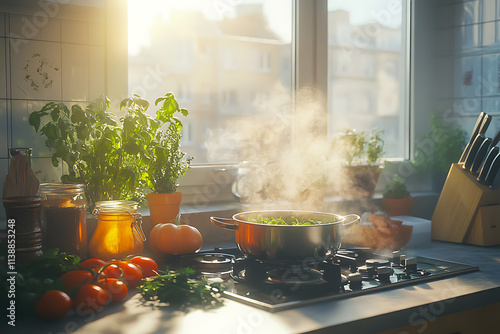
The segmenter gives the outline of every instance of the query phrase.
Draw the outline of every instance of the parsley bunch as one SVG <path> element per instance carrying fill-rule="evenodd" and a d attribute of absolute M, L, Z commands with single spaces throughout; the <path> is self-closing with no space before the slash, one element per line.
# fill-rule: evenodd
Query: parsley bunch
<path fill-rule="evenodd" d="M 222 283 L 214 282 L 209 284 L 205 279 L 199 280 L 193 279 L 195 271 L 190 268 L 182 268 L 176 271 L 169 271 L 167 267 L 167 274 L 148 278 L 143 284 L 138 287 L 138 290 L 146 301 L 154 301 L 167 304 L 173 307 L 184 309 L 189 307 L 200 306 L 206 309 L 222 305 L 221 295 L 223 288 Z"/>

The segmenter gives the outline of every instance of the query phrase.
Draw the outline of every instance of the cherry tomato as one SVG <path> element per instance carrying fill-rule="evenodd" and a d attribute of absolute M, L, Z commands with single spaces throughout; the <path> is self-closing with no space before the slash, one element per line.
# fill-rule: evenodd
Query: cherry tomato
<path fill-rule="evenodd" d="M 126 281 L 128 287 L 134 287 L 137 285 L 137 281 L 142 279 L 143 275 L 141 270 L 136 264 L 125 261 L 111 261 L 107 263 L 110 263 L 114 265 L 118 266 L 118 268 L 114 266 L 110 266 L 104 269 L 103 272 L 106 272 L 108 278 L 120 278 L 120 269 L 124 270 L 122 278 Z"/>
<path fill-rule="evenodd" d="M 93 281 L 94 277 L 90 271 L 84 270 L 73 270 L 62 275 L 60 278 L 64 283 L 65 287 L 64 291 L 71 294 L 75 288 L 84 284 L 89 283 Z"/>
<path fill-rule="evenodd" d="M 98 258 L 92 258 L 88 259 L 79 264 L 80 267 L 85 268 L 91 268 L 100 267 L 106 264 L 106 261 Z"/>
<path fill-rule="evenodd" d="M 123 282 L 115 278 L 106 278 L 108 279 L 98 280 L 97 285 L 103 288 L 108 294 L 108 296 L 112 302 L 117 302 L 122 300 L 126 297 L 128 293 L 128 289 L 127 285 Z"/>
<path fill-rule="evenodd" d="M 97 312 L 105 305 L 108 299 L 108 296 L 106 292 L 102 287 L 92 284 L 84 284 L 78 291 L 74 300 L 73 305 L 74 308 L 78 314 L 85 311 L 90 310 Z"/>
<path fill-rule="evenodd" d="M 136 256 L 129 260 L 129 262 L 131 262 L 139 266 L 142 270 L 142 271 L 144 278 L 154 276 L 158 276 L 158 266 L 156 262 L 152 259 L 148 257 L 140 256 Z"/>
<path fill-rule="evenodd" d="M 35 305 L 35 313 L 40 317 L 44 319 L 50 320 L 54 320 L 62 318 L 70 309 L 72 304 L 71 302 L 71 298 L 64 292 L 56 290 L 52 290 L 47 292 L 43 295 L 38 300 Z"/>

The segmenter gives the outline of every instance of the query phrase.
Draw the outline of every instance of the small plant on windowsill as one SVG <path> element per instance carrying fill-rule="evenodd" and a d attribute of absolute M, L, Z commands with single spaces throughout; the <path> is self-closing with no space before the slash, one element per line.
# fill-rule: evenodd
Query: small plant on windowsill
<path fill-rule="evenodd" d="M 341 157 L 344 163 L 343 170 L 345 177 L 341 178 L 341 182 L 340 187 L 342 196 L 348 198 L 372 198 L 378 179 L 380 175 L 382 166 L 380 165 L 382 161 L 384 142 L 382 138 L 384 131 L 374 128 L 369 135 L 363 131 L 358 132 L 354 129 L 347 129 L 337 138 L 333 141 L 332 146 L 333 151 Z"/>
<path fill-rule="evenodd" d="M 407 186 L 403 178 L 398 175 L 394 175 L 394 177 L 386 184 L 385 189 L 383 193 L 383 197 L 382 201 L 385 211 L 391 216 L 409 215 L 413 207 L 414 201 L 414 197 L 410 196 Z"/>
<path fill-rule="evenodd" d="M 179 215 L 180 204 L 182 199 L 182 193 L 177 191 L 178 179 L 186 173 L 193 158 L 187 156 L 180 148 L 182 123 L 176 114 L 188 115 L 188 110 L 180 108 L 177 101 L 171 92 L 164 96 L 157 99 L 154 104 L 160 108 L 156 113 L 156 124 L 166 130 L 157 132 L 148 145 L 148 153 L 142 154 L 140 158 L 145 166 L 144 175 L 147 188 L 151 188 L 153 192 L 146 195 L 149 206 L 152 225 L 171 222 Z M 149 124 L 136 119 L 147 118 L 146 111 L 150 104 L 137 96 L 122 101 L 121 108 L 125 108 L 133 119 L 132 124 L 138 124 L 143 127 L 146 134 Z M 137 137 L 134 142 L 140 142 L 141 137 Z"/>

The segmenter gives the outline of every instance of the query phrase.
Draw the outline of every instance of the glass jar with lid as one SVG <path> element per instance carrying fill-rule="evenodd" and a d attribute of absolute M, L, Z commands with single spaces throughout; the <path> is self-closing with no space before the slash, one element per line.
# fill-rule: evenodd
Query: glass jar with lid
<path fill-rule="evenodd" d="M 77 255 L 81 257 L 87 257 L 87 250 L 88 246 L 87 235 L 86 212 L 87 204 L 84 195 L 84 184 L 80 184 L 72 183 L 68 184 L 60 183 L 42 183 L 39 188 L 39 193 L 43 200 L 42 211 L 43 243 L 45 250 L 57 248 L 62 252 Z"/>
<path fill-rule="evenodd" d="M 146 239 L 142 227 L 142 218 L 141 214 L 137 212 L 137 202 L 133 201 L 123 201 L 117 200 L 115 201 L 105 201 L 97 202 L 93 213 L 97 218 L 97 226 L 89 244 L 89 252 L 91 257 L 101 258 L 106 260 L 123 258 L 128 255 L 135 254 L 140 254 L 143 250 L 143 243 Z"/>

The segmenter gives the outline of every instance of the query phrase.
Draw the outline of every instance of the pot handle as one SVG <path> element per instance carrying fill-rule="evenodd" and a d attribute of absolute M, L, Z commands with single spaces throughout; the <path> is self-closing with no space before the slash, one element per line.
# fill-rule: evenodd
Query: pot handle
<path fill-rule="evenodd" d="M 229 230 L 237 230 L 239 226 L 238 225 L 238 224 L 233 221 L 233 219 L 228 218 L 210 217 L 211 222 L 215 225 Z"/>
<path fill-rule="evenodd" d="M 344 222 L 343 221 L 342 226 L 346 226 L 359 222 L 360 218 L 360 216 L 355 214 L 350 214 L 345 216 L 344 215 L 344 220 L 348 220 Z"/>

